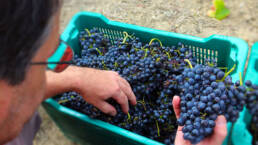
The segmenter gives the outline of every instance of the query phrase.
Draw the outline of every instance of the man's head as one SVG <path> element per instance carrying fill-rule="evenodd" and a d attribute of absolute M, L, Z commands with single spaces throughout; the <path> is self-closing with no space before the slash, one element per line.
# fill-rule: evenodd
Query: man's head
<path fill-rule="evenodd" d="M 46 66 L 32 66 L 30 62 L 45 62 L 57 46 L 59 38 L 59 10 L 60 4 L 59 0 L 4 0 L 0 2 L 0 83 L 0 144 L 9 140 L 16 136 L 22 128 L 24 124 L 34 112 L 43 99 L 44 95 L 46 78 L 45 75 Z"/>

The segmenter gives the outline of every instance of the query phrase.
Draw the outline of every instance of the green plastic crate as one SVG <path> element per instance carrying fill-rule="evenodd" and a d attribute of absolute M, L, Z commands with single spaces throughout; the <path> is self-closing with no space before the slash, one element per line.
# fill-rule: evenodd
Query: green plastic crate
<path fill-rule="evenodd" d="M 252 145 L 252 136 L 248 129 L 250 127 L 251 119 L 252 118 L 249 112 L 248 113 L 248 109 L 245 109 L 241 114 L 239 120 L 235 123 L 232 134 L 232 139 L 233 145 Z M 246 73 L 245 80 L 251 80 L 254 84 L 258 84 L 258 42 L 256 42 L 253 46 L 251 50 L 249 61 Z M 238 137 L 241 136 L 241 138 Z"/>
<path fill-rule="evenodd" d="M 181 34 L 175 33 L 152 29 L 124 23 L 109 20 L 101 14 L 89 12 L 80 12 L 74 16 L 60 38 L 65 41 L 74 49 L 77 54 L 79 54 L 80 50 L 78 39 L 79 30 L 80 31 L 86 28 L 90 29 L 95 27 L 106 34 L 111 40 L 123 36 L 123 32 L 125 31 L 138 37 L 144 42 L 147 43 L 153 38 L 158 38 L 166 46 L 176 45 L 178 42 L 182 42 L 187 47 L 193 49 L 193 54 L 197 59 L 198 63 L 203 63 L 205 59 L 215 59 L 218 65 L 218 66 L 231 68 L 235 64 L 237 65 L 235 71 L 231 74 L 233 81 L 237 80 L 239 76 L 238 73 L 243 72 L 248 51 L 248 46 L 246 42 L 241 39 L 232 37 L 217 35 L 213 35 L 207 38 L 202 38 Z M 90 119 L 88 116 L 60 105 L 53 99 L 48 99 L 42 104 L 48 113 L 64 133 L 67 137 L 81 144 L 108 145 L 160 145 L 163 144 L 158 142 L 134 133 L 99 120 Z M 228 123 L 228 131 L 231 127 L 231 123 Z M 228 137 L 224 141 L 225 145 L 228 141 Z"/>

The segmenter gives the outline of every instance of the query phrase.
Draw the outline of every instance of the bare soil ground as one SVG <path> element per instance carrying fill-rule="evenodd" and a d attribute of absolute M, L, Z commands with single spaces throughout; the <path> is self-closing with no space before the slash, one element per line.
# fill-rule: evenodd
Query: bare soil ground
<path fill-rule="evenodd" d="M 64 0 L 64 3 L 62 11 L 61 24 L 61 32 L 65 28 L 72 16 L 79 11 L 91 11 L 100 13 L 104 15 L 109 19 L 147 27 L 169 31 L 179 33 L 187 34 L 202 37 L 207 37 L 213 34 L 218 34 L 238 37 L 243 39 L 248 42 L 250 47 L 254 42 L 258 41 L 258 0 L 225 0 L 227 7 L 232 11 L 229 17 L 221 21 L 207 17 L 207 11 L 211 8 L 212 0 L 172 0 L 168 1 L 162 0 Z M 39 111 L 43 119 L 43 123 L 39 132 L 34 142 L 35 145 L 76 145 L 76 144 L 66 139 L 54 123 L 41 107 Z"/>

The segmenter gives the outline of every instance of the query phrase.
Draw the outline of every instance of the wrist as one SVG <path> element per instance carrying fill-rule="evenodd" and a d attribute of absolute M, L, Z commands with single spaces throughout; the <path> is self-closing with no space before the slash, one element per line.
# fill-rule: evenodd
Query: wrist
<path fill-rule="evenodd" d="M 55 95 L 66 92 L 73 91 L 79 92 L 79 87 L 81 82 L 80 78 L 81 74 L 80 73 L 81 71 L 79 67 L 71 66 L 69 66 L 66 70 L 60 73 L 56 73 L 51 71 L 47 71 L 47 84 L 46 95 L 45 99 L 46 99 Z"/>
<path fill-rule="evenodd" d="M 70 91 L 78 91 L 78 87 L 80 86 L 80 77 L 81 75 L 80 68 L 75 66 L 69 66 L 65 71 L 60 74 L 60 77 L 64 78 L 66 80 L 65 83 L 65 84 L 69 90 Z"/>
<path fill-rule="evenodd" d="M 63 74 L 66 79 L 70 81 L 67 82 L 69 82 L 68 85 L 72 91 L 75 91 L 79 93 L 81 89 L 86 87 L 90 84 L 89 83 L 92 76 L 96 70 L 96 69 L 89 68 L 85 67 L 84 68 L 75 66 L 71 66 L 67 68 L 67 69 Z M 82 82 L 84 80 L 86 80 L 86 82 Z M 83 80 L 82 79 L 83 77 Z"/>

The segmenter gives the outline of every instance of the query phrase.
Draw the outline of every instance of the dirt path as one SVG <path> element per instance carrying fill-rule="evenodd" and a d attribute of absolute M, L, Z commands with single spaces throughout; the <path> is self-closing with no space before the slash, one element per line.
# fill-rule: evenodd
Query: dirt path
<path fill-rule="evenodd" d="M 250 47 L 255 41 L 258 41 L 258 0 L 225 0 L 227 6 L 231 11 L 230 16 L 224 20 L 220 21 L 207 17 L 207 12 L 211 5 L 211 0 L 173 0 L 169 1 L 161 0 L 64 0 L 64 5 L 62 10 L 61 25 L 61 30 L 63 30 L 73 15 L 80 11 L 91 11 L 100 13 L 104 15 L 108 18 L 114 20 L 142 26 L 174 32 L 192 35 L 202 37 L 207 37 L 213 34 L 218 34 L 238 37 L 247 41 Z M 40 112 L 43 119 L 43 123 L 39 132 L 34 142 L 37 145 L 76 145 L 67 139 L 66 139 L 53 122 L 47 115 L 41 107 Z"/>

